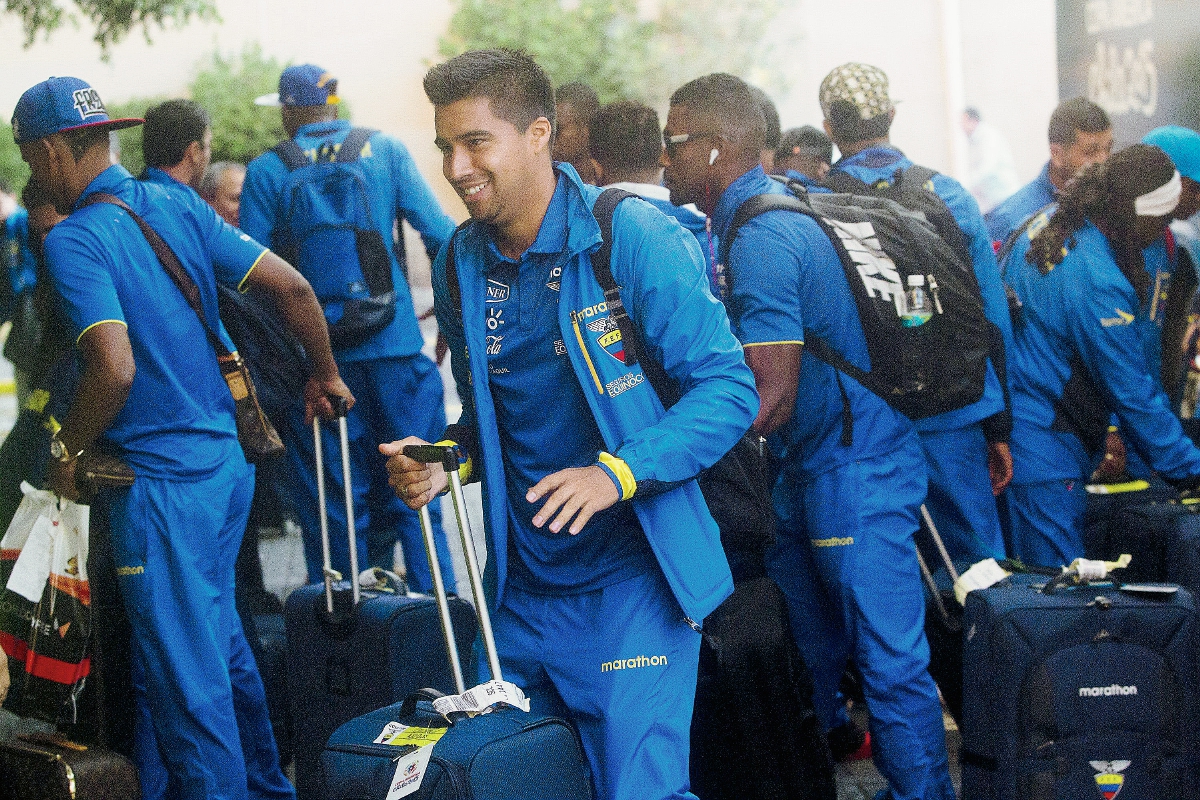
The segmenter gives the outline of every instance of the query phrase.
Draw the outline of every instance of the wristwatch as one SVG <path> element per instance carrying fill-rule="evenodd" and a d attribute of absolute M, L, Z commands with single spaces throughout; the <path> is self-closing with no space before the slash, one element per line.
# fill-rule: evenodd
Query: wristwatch
<path fill-rule="evenodd" d="M 50 442 L 50 456 L 60 463 L 67 464 L 73 461 L 83 453 L 83 449 L 72 455 L 64 442 L 59 437 L 59 431 L 52 435 Z"/>

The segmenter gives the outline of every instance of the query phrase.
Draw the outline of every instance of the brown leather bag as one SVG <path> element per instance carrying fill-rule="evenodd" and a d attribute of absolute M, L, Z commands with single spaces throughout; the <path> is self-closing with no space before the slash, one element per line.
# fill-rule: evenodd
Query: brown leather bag
<path fill-rule="evenodd" d="M 55 735 L 29 734 L 0 744 L 0 800 L 140 800 L 141 794 L 136 768 L 127 758 L 105 748 L 84 746 Z"/>
<path fill-rule="evenodd" d="M 123 201 L 113 195 L 105 193 L 94 193 L 87 198 L 86 205 L 102 202 L 118 206 L 128 214 L 139 227 L 158 259 L 199 319 L 216 353 L 222 375 L 227 383 L 235 403 L 235 418 L 239 440 L 248 462 L 255 463 L 283 453 L 285 448 L 277 432 L 261 407 L 248 369 L 238 352 L 229 350 L 207 321 L 201 304 L 199 288 L 183 267 L 178 258 L 159 234 Z"/>

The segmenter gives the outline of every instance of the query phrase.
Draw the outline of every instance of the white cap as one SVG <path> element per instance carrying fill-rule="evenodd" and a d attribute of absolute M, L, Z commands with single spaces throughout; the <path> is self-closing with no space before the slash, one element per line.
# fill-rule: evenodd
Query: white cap
<path fill-rule="evenodd" d="M 924 275 L 917 274 L 915 275 L 909 275 L 907 279 L 907 284 L 909 287 L 918 286 L 924 286 L 925 282 L 925 278 Z"/>

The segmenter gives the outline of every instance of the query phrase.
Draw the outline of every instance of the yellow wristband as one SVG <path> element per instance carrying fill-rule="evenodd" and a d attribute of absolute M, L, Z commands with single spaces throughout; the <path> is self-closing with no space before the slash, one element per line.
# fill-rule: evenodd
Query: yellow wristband
<path fill-rule="evenodd" d="M 610 470 L 616 477 L 621 487 L 621 500 L 628 500 L 636 493 L 636 482 L 631 470 L 623 460 L 606 452 L 599 452 L 598 461 Z"/>

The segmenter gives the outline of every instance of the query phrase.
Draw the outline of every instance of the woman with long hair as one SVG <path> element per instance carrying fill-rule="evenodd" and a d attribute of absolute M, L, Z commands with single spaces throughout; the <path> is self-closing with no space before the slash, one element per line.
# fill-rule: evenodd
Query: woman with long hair
<path fill-rule="evenodd" d="M 1126 440 L 1151 467 L 1170 482 L 1186 488 L 1200 483 L 1200 451 L 1185 434 L 1158 379 L 1152 372 L 1139 321 L 1149 313 L 1152 289 L 1142 252 L 1163 235 L 1181 194 L 1181 179 L 1170 159 L 1158 147 L 1136 144 L 1085 170 L 1061 195 L 1052 216 L 1035 219 L 1014 246 L 1003 267 L 1005 280 L 1022 303 L 1014 328 L 1014 348 L 1008 359 L 1012 384 L 1014 480 L 1010 489 L 1011 555 L 1033 565 L 1058 566 L 1083 555 L 1082 528 L 1086 479 L 1102 456 L 1109 420 L 1115 413 Z"/>

